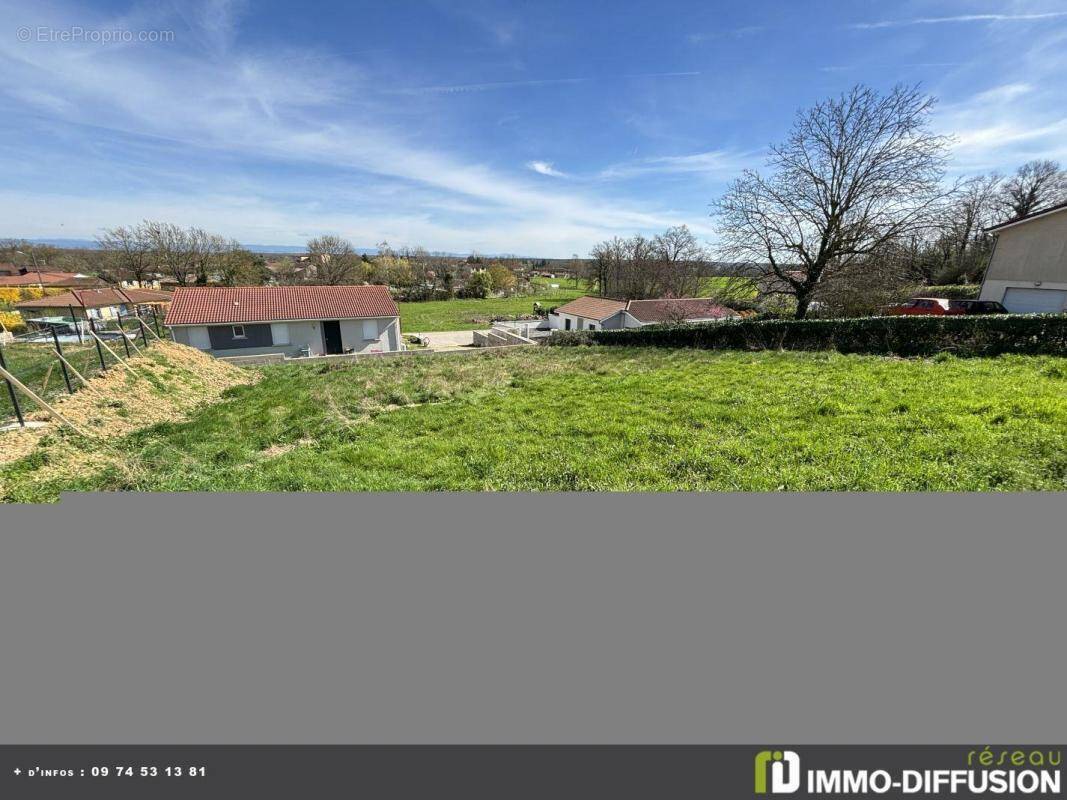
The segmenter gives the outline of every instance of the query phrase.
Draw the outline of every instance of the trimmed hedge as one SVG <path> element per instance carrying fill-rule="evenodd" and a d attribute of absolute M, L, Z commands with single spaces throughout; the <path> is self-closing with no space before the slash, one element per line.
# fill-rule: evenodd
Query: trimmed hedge
<path fill-rule="evenodd" d="M 908 292 L 908 297 L 933 297 L 951 299 L 977 299 L 981 289 L 981 284 L 953 284 L 949 285 L 940 285 L 920 286 Z"/>
<path fill-rule="evenodd" d="M 645 346 L 683 348 L 749 350 L 835 350 L 839 352 L 905 356 L 929 356 L 942 352 L 965 356 L 991 356 L 1005 353 L 1067 355 L 1067 314 L 1053 315 L 921 316 L 873 317 L 845 319 L 734 321 L 685 325 L 662 325 L 620 330 L 555 332 L 545 343 L 555 346 L 593 344 L 615 346 Z"/>

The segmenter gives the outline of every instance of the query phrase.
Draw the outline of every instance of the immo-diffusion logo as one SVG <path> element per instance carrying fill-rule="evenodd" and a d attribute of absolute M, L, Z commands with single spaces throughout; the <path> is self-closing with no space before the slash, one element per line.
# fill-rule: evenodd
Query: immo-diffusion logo
<path fill-rule="evenodd" d="M 781 751 L 773 751 L 765 750 L 757 753 L 755 757 L 755 794 L 767 794 L 767 776 L 770 771 L 770 792 L 775 793 L 794 793 L 800 788 L 801 780 L 800 759 L 797 753 L 789 750 Z"/>

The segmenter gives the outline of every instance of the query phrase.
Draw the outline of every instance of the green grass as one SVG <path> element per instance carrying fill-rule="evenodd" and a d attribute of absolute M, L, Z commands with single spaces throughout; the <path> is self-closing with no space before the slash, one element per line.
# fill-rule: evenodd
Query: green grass
<path fill-rule="evenodd" d="M 8 370 L 19 380 L 46 400 L 67 392 L 60 364 L 50 342 L 38 343 L 17 342 L 3 345 L 3 355 Z M 70 343 L 62 345 L 65 357 L 72 363 L 75 369 L 87 378 L 97 373 L 100 368 L 97 352 L 93 344 L 77 344 Z M 0 378 L 0 421 L 14 419 L 14 411 L 5 382 Z M 19 401 L 24 414 L 37 410 L 37 404 L 23 394 L 18 394 Z M 123 353 L 121 341 L 113 340 L 107 343 L 119 353 Z M 105 362 L 110 366 L 115 365 L 115 359 L 105 351 Z M 78 388 L 78 379 L 71 373 L 70 378 L 74 388 Z"/>
<path fill-rule="evenodd" d="M 821 353 L 738 353 L 656 349 L 540 348 L 499 353 L 387 359 L 337 365 L 289 365 L 267 368 L 259 385 L 238 388 L 188 422 L 157 426 L 111 442 L 136 468 L 102 470 L 65 486 L 34 481 L 39 455 L 0 470 L 0 485 L 7 500 L 50 500 L 63 488 L 94 489 L 258 491 L 465 490 L 803 490 L 942 491 L 1067 489 L 1067 359 L 1047 357 L 909 360 Z"/>
<path fill-rule="evenodd" d="M 533 302 L 540 302 L 546 309 L 563 304 L 585 294 L 584 288 L 573 289 L 573 281 L 560 281 L 561 289 L 539 288 L 536 294 L 510 297 L 479 299 L 457 299 L 440 301 L 410 302 L 398 302 L 402 333 L 483 329 L 491 327 L 491 318 L 495 316 L 515 317 L 533 313 Z"/>

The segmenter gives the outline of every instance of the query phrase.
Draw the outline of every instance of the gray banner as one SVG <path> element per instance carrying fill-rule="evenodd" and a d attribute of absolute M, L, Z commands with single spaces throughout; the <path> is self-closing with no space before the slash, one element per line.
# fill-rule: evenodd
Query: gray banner
<path fill-rule="evenodd" d="M 4 507 L 0 518 L 0 743 L 413 743 L 946 742 L 1062 740 L 1067 709 L 1062 677 L 1067 637 L 1063 495 L 188 495 L 70 495 L 57 507 Z"/>

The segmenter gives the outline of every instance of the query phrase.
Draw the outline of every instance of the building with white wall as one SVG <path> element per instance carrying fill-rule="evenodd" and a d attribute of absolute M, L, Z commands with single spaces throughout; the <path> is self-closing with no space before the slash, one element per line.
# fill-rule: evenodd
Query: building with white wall
<path fill-rule="evenodd" d="M 175 289 L 164 323 L 172 330 L 175 340 L 217 356 L 248 356 L 280 353 L 288 357 L 390 352 L 402 349 L 398 308 L 385 286 L 278 286 L 274 287 L 196 287 Z"/>
<path fill-rule="evenodd" d="M 1067 202 L 987 229 L 997 236 L 993 254 L 982 285 L 980 299 L 1000 302 L 1011 313 L 1059 313 L 1067 311 Z"/>

